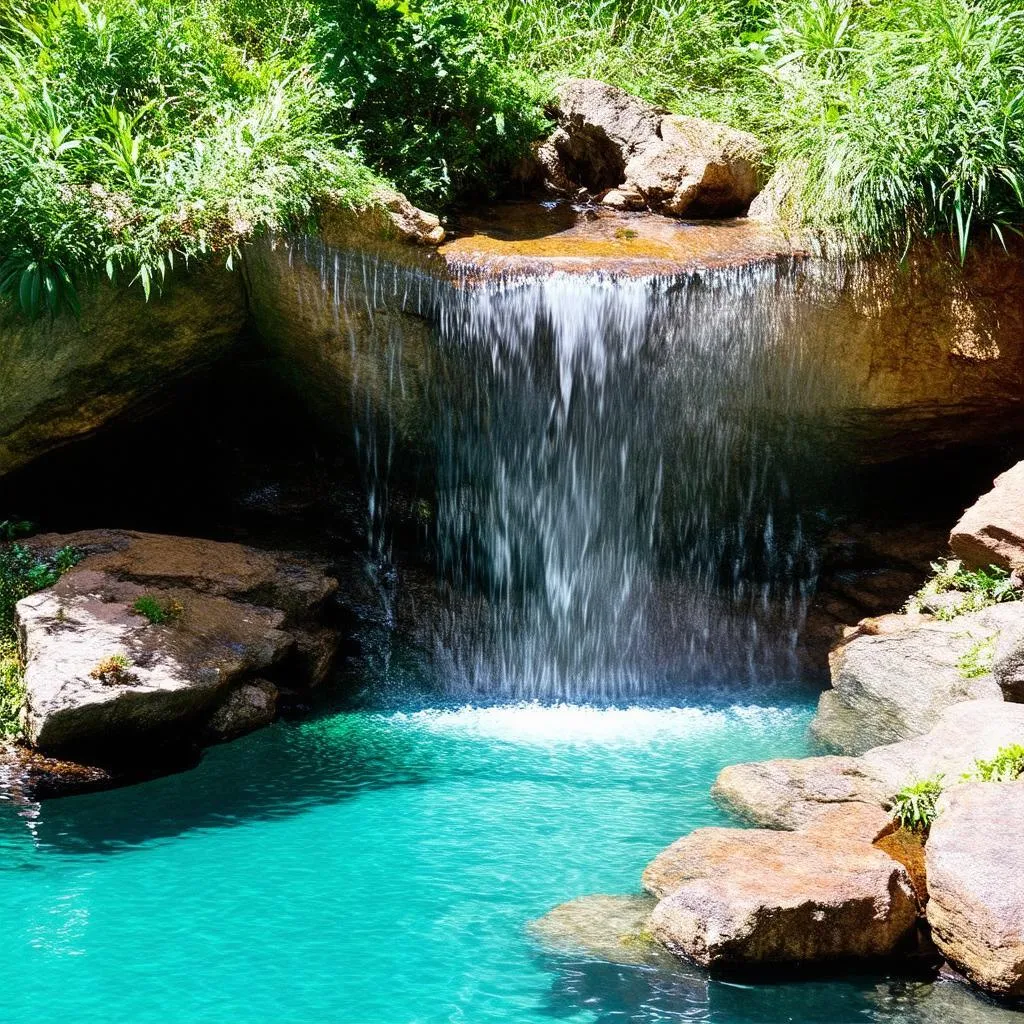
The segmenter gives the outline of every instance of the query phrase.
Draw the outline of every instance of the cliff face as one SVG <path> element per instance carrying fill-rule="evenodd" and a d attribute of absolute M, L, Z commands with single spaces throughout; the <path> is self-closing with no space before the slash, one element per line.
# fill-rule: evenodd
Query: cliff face
<path fill-rule="evenodd" d="M 144 412 L 160 399 L 161 392 L 183 376 L 223 356 L 238 340 L 246 315 L 241 277 L 220 268 L 208 268 L 170 280 L 163 294 L 146 303 L 140 289 L 127 290 L 104 286 L 86 294 L 80 321 L 67 316 L 31 322 L 11 309 L 0 309 L 0 476 L 20 467 L 52 449 L 88 434 L 121 415 Z"/>

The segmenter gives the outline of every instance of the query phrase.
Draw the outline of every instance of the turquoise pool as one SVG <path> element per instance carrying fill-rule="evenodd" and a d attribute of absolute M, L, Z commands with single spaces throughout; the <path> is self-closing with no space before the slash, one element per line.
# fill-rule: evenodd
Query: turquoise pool
<path fill-rule="evenodd" d="M 409 711 L 354 711 L 276 727 L 209 752 L 198 770 L 127 789 L 44 804 L 41 808 L 1 807 L 0 933 L 3 944 L 0 1020 L 14 1024 L 337 1022 L 341 1024 L 509 1024 L 698 1021 L 720 1022 L 965 1020 L 967 1010 L 1000 1018 L 953 987 L 872 980 L 749 986 L 708 983 L 692 971 L 671 975 L 546 954 L 532 944 L 523 926 L 558 902 L 586 893 L 636 891 L 642 867 L 660 848 L 690 828 L 723 820 L 708 799 L 708 786 L 721 766 L 738 760 L 803 753 L 809 706 L 749 706 L 706 708 L 471 707 Z"/>

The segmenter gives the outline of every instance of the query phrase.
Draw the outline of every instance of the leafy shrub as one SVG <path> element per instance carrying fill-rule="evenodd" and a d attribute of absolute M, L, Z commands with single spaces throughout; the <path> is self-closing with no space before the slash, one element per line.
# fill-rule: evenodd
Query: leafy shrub
<path fill-rule="evenodd" d="M 906 604 L 906 611 L 919 611 L 933 608 L 937 618 L 948 620 L 967 612 L 975 611 L 1000 603 L 1023 599 L 1024 591 L 1015 586 L 1010 575 L 1006 570 L 994 565 L 978 570 L 965 570 L 959 561 L 954 559 L 944 559 L 932 564 L 933 576 Z M 953 600 L 933 601 L 941 595 L 955 595 Z"/>
<path fill-rule="evenodd" d="M 993 759 L 989 760 L 978 759 L 973 770 L 965 775 L 965 779 L 990 782 L 999 782 L 1012 781 L 1024 776 L 1024 745 L 1014 744 L 999 749 Z"/>
<path fill-rule="evenodd" d="M 24 696 L 22 681 L 22 669 L 15 626 L 15 606 L 21 599 L 56 583 L 62 574 L 81 561 L 81 554 L 71 547 L 61 548 L 49 558 L 37 555 L 20 543 L 9 543 L 0 548 L 0 735 L 16 734 L 18 727 L 17 719 Z M 28 524 L 16 524 L 19 528 Z"/>
<path fill-rule="evenodd" d="M 892 808 L 893 817 L 904 828 L 921 831 L 929 829 L 936 816 L 936 803 L 943 790 L 943 776 L 939 775 L 932 778 L 920 780 L 904 787 L 893 797 Z"/>
<path fill-rule="evenodd" d="M 148 619 L 150 623 L 158 625 L 167 623 L 179 617 L 184 611 L 183 606 L 176 600 L 162 602 L 151 595 L 144 595 L 134 602 L 133 609 L 136 613 Z"/>

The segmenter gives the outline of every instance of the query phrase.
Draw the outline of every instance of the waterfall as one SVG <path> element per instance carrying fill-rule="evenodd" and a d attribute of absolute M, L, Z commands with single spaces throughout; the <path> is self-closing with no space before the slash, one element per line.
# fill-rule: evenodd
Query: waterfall
<path fill-rule="evenodd" d="M 547 699 L 621 700 L 712 684 L 792 678 L 797 670 L 797 643 L 817 570 L 814 510 L 825 467 L 821 429 L 825 370 L 806 359 L 793 321 L 794 267 L 782 262 L 744 268 L 638 278 L 560 273 L 490 277 L 472 272 L 445 277 L 367 257 L 342 254 L 305 239 L 302 254 L 320 270 L 323 293 L 351 355 L 351 402 L 368 497 L 368 533 L 376 561 L 389 565 L 389 500 L 396 449 L 410 448 L 427 487 L 426 506 L 441 595 L 421 627 L 438 680 L 453 692 Z"/>

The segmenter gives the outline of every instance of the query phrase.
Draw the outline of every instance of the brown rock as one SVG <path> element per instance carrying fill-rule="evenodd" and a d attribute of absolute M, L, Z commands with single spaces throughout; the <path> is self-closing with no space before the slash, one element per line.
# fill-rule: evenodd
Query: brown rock
<path fill-rule="evenodd" d="M 1006 783 L 976 783 L 954 787 L 943 796 L 925 849 L 930 898 L 927 915 L 935 944 L 954 967 L 982 989 L 999 997 L 1018 998 L 1024 996 L 1024 887 L 1020 884 L 1024 871 L 1024 782 Z"/>
<path fill-rule="evenodd" d="M 23 723 L 28 742 L 45 753 L 106 766 L 146 759 L 169 747 L 180 748 L 202 738 L 210 713 L 227 699 L 212 727 L 213 734 L 233 734 L 273 719 L 273 703 L 266 685 L 228 697 L 238 686 L 280 664 L 296 647 L 293 623 L 302 629 L 337 585 L 318 563 L 294 555 L 259 551 L 238 545 L 117 531 L 90 531 L 69 536 L 33 538 L 36 548 L 72 546 L 87 557 L 53 587 L 20 601 L 16 611 L 26 660 Z M 147 596 L 172 614 L 166 623 L 155 624 L 133 610 L 136 600 Z M 124 664 L 101 669 L 114 656 Z"/>
<path fill-rule="evenodd" d="M 1024 462 L 1020 462 L 996 478 L 992 489 L 983 495 L 966 511 L 951 532 L 949 542 L 954 554 L 969 568 L 984 568 L 993 564 L 1006 569 L 1024 568 Z"/>
<path fill-rule="evenodd" d="M 615 87 L 590 79 L 569 79 L 557 89 L 554 113 L 559 123 L 555 132 L 537 152 L 552 190 L 572 195 L 582 188 L 594 194 L 604 193 L 603 202 L 615 207 L 634 209 L 642 206 L 674 216 L 721 216 L 744 212 L 758 191 L 765 150 L 754 136 L 700 119 L 674 116 Z"/>
<path fill-rule="evenodd" d="M 176 381 L 221 358 L 239 339 L 246 315 L 241 276 L 216 267 L 171 277 L 162 293 L 146 302 L 140 287 L 126 289 L 100 285 L 83 293 L 81 319 L 68 316 L 30 321 L 14 309 L 0 307 L 0 476 L 24 465 L 45 452 L 91 433 L 118 417 L 142 415 L 152 410 L 159 394 Z"/>
<path fill-rule="evenodd" d="M 703 828 L 669 846 L 644 872 L 644 886 L 662 898 L 651 917 L 652 932 L 674 953 L 711 969 L 730 970 L 776 964 L 810 964 L 842 959 L 888 957 L 912 943 L 919 911 L 907 871 L 883 852 L 866 843 L 821 833 Z"/>

